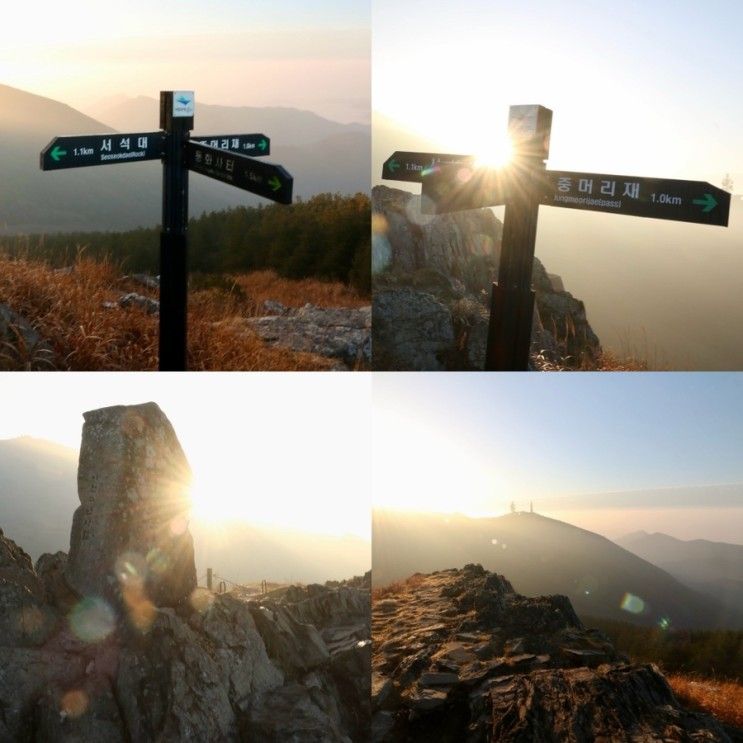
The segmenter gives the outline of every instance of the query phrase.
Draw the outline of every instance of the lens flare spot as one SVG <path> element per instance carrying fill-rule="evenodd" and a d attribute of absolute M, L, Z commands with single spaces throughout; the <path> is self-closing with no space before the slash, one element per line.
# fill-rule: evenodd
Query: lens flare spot
<path fill-rule="evenodd" d="M 117 560 L 115 566 L 115 574 L 121 586 L 143 585 L 147 575 L 148 570 L 146 560 L 139 554 L 132 552 L 125 552 Z"/>
<path fill-rule="evenodd" d="M 491 545 L 497 545 L 498 543 L 498 539 L 496 538 L 491 539 Z"/>
<path fill-rule="evenodd" d="M 147 565 L 151 571 L 159 575 L 163 575 L 169 567 L 169 560 L 166 554 L 157 548 L 152 548 L 147 556 Z"/>
<path fill-rule="evenodd" d="M 625 594 L 619 607 L 623 610 L 635 614 L 639 614 L 643 612 L 645 608 L 645 602 L 639 597 L 630 593 L 625 593 Z"/>
<path fill-rule="evenodd" d="M 156 616 L 156 609 L 154 605 L 143 592 L 139 586 L 128 586 L 123 589 L 122 593 L 128 616 L 130 623 L 138 630 L 144 633 L 149 630 Z"/>
<path fill-rule="evenodd" d="M 507 546 L 504 542 L 501 546 L 503 550 L 507 549 Z"/>
<path fill-rule="evenodd" d="M 182 536 L 187 531 L 188 525 L 188 520 L 185 516 L 181 514 L 174 517 L 170 522 L 170 531 L 172 536 Z"/>
<path fill-rule="evenodd" d="M 658 621 L 658 625 L 663 631 L 670 629 L 671 625 L 671 620 L 667 617 L 663 617 Z"/>
<path fill-rule="evenodd" d="M 599 587 L 599 580 L 594 576 L 589 574 L 587 575 L 582 575 L 579 580 L 578 587 L 585 595 L 590 595 L 596 591 Z"/>
<path fill-rule="evenodd" d="M 458 170 L 456 176 L 458 181 L 462 183 L 466 183 L 472 178 L 473 174 L 473 170 L 467 167 L 463 167 Z"/>
<path fill-rule="evenodd" d="M 71 629 L 78 638 L 87 643 L 95 643 L 103 640 L 110 635 L 115 626 L 115 615 L 113 610 L 105 600 L 96 597 L 84 599 L 74 606 L 69 615 L 68 620 Z"/>
<path fill-rule="evenodd" d="M 372 233 L 376 235 L 379 234 L 386 234 L 388 230 L 389 226 L 388 222 L 385 216 L 377 211 L 372 214 L 371 227 L 372 225 Z"/>
<path fill-rule="evenodd" d="M 189 599 L 192 606 L 195 610 L 201 613 L 206 613 L 212 605 L 214 601 L 214 596 L 212 592 L 204 588 L 196 588 L 191 594 Z"/>
<path fill-rule="evenodd" d="M 80 717 L 87 711 L 89 704 L 89 699 L 87 694 L 81 690 L 72 690 L 65 693 L 62 697 L 60 703 L 60 714 L 65 717 L 76 718 Z"/>

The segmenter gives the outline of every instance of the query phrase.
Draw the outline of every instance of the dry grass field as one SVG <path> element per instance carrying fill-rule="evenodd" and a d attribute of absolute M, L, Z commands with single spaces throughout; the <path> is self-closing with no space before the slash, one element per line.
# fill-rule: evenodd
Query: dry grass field
<path fill-rule="evenodd" d="M 155 299 L 158 293 L 123 275 L 120 266 L 106 262 L 97 262 L 80 255 L 70 269 L 55 270 L 46 263 L 0 257 L 0 301 L 25 318 L 53 347 L 52 356 L 39 349 L 26 348 L 20 335 L 11 343 L 6 339 L 0 348 L 0 369 L 113 370 L 118 371 L 155 370 L 157 366 L 158 340 L 158 318 L 137 306 L 106 308 L 105 303 L 115 303 L 125 292 L 135 292 Z M 258 315 L 264 300 L 271 299 L 295 307 L 310 303 L 320 306 L 357 307 L 370 302 L 342 284 L 309 280 L 293 281 L 280 278 L 271 271 L 192 282 L 189 294 L 189 370 L 324 370 L 333 367 L 334 361 L 318 356 L 271 347 L 250 333 L 236 334 L 230 320 L 237 316 L 248 317 Z"/>
<path fill-rule="evenodd" d="M 743 730 L 743 685 L 740 681 L 728 680 L 720 681 L 700 678 L 679 674 L 669 674 L 667 678 L 675 694 L 681 702 L 691 708 L 701 710 L 711 714 L 724 723 L 733 727 Z"/>

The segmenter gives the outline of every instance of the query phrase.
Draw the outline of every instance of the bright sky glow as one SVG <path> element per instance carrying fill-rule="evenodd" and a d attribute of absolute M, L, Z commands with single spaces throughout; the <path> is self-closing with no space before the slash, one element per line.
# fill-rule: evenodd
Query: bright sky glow
<path fill-rule="evenodd" d="M 373 109 L 440 146 L 441 151 L 477 154 L 506 129 L 509 104 L 542 104 L 554 110 L 550 163 L 551 168 L 703 180 L 719 183 L 726 172 L 743 179 L 743 99 L 739 94 L 743 68 L 739 34 L 743 24 L 743 5 L 732 0 L 711 3 L 626 0 L 622 2 L 567 0 L 557 3 L 546 0 L 519 3 L 484 0 L 464 0 L 460 2 L 375 0 L 373 7 Z M 375 176 L 388 152 L 375 152 Z"/>
<path fill-rule="evenodd" d="M 595 494 L 579 513 L 554 510 L 551 515 L 589 528 L 609 530 L 614 536 L 661 522 L 685 539 L 695 527 L 706 531 L 692 536 L 739 541 L 743 530 L 743 508 L 723 508 L 702 489 L 701 500 L 665 522 L 641 508 L 603 510 L 601 494 L 683 486 L 743 483 L 743 379 L 737 374 L 563 374 L 541 375 L 511 374 L 376 374 L 373 381 L 373 503 L 375 507 L 442 512 L 458 512 L 475 516 L 504 514 L 513 500 L 524 510 L 532 498 L 538 509 L 541 503 L 576 494 Z"/>
<path fill-rule="evenodd" d="M 71 0 L 62 6 L 49 2 L 16 4 L 4 10 L 0 37 L 0 82 L 58 100 L 83 110 L 99 100 L 125 96 L 155 96 L 163 89 L 194 89 L 202 103 L 263 106 L 278 105 L 305 108 L 341 121 L 368 121 L 370 88 L 370 9 L 368 1 L 319 0 L 310 4 L 297 0 L 282 2 L 222 0 L 206 3 L 189 0 L 139 0 L 113 5 L 91 0 Z"/>
<path fill-rule="evenodd" d="M 0 375 L 3 413 L 0 423 L 0 440 L 28 434 L 79 449 L 84 411 L 110 405 L 156 401 L 172 423 L 192 467 L 194 478 L 192 492 L 195 518 L 210 521 L 241 519 L 252 523 L 334 535 L 351 534 L 370 538 L 370 495 L 369 466 L 371 399 L 370 374 L 255 373 L 245 374 L 80 374 L 4 374 Z"/>

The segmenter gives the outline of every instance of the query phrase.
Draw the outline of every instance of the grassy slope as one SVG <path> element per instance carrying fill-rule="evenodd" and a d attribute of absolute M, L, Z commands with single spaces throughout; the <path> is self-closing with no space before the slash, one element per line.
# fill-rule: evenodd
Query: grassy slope
<path fill-rule="evenodd" d="M 0 300 L 29 320 L 42 336 L 53 343 L 57 370 L 153 370 L 157 368 L 158 336 L 158 319 L 136 307 L 106 309 L 103 302 L 115 302 L 124 292 L 133 291 L 154 297 L 155 293 L 122 276 L 120 268 L 110 263 L 78 258 L 71 271 L 55 271 L 45 263 L 0 257 Z M 250 333 L 237 333 L 231 320 L 238 316 L 256 316 L 264 299 L 277 300 L 289 306 L 301 306 L 308 302 L 321 306 L 357 307 L 369 302 L 341 284 L 309 280 L 293 281 L 280 278 L 269 270 L 226 279 L 214 286 L 191 290 L 189 294 L 189 368 L 193 370 L 323 370 L 332 367 L 333 361 L 317 356 L 270 347 Z M 6 344 L 0 351 L 0 369 L 49 368 L 43 355 L 23 348 L 12 350 Z"/>

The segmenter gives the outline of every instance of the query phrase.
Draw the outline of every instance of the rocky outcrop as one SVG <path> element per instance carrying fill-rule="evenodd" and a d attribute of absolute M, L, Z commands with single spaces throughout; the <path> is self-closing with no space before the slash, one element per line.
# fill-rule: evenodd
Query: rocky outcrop
<path fill-rule="evenodd" d="M 0 530 L 0 646 L 13 647 L 32 647 L 42 645 L 56 627 L 57 619 L 54 613 L 46 604 L 44 586 L 34 571 L 30 557 Z"/>
<path fill-rule="evenodd" d="M 19 370 L 34 371 L 54 369 L 57 360 L 52 346 L 32 325 L 29 320 L 21 315 L 5 304 L 0 304 L 0 370 Z"/>
<path fill-rule="evenodd" d="M 192 540 L 188 527 L 190 468 L 170 422 L 154 402 L 136 406 L 114 406 L 85 413 L 78 473 L 78 493 L 81 503 L 73 517 L 69 558 L 65 572 L 68 583 L 82 596 L 99 596 L 123 605 L 150 602 L 157 606 L 174 606 L 187 599 L 197 585 Z"/>
<path fill-rule="evenodd" d="M 294 351 L 311 353 L 341 360 L 348 368 L 354 368 L 360 364 L 367 366 L 371 363 L 371 307 L 353 308 L 320 308 L 309 303 L 298 309 L 288 308 L 278 302 L 269 301 L 263 304 L 267 315 L 244 319 L 245 326 L 269 344 L 284 347 Z"/>
<path fill-rule="evenodd" d="M 490 209 L 471 210 L 432 217 L 420 214 L 420 196 L 378 185 L 373 190 L 373 251 L 374 285 L 373 316 L 374 368 L 401 370 L 480 370 L 484 368 L 492 282 L 497 279 L 502 226 Z M 547 274 L 539 259 L 535 259 L 532 280 L 536 295 L 535 317 L 532 326 L 532 368 L 577 367 L 590 363 L 600 352 L 600 345 L 588 322 L 584 305 L 563 289 L 561 278 Z"/>
<path fill-rule="evenodd" d="M 560 743 L 570 741 L 728 741 L 728 736 L 713 717 L 681 709 L 662 674 L 653 665 L 630 665 L 600 632 L 583 627 L 567 598 L 560 596 L 529 598 L 516 594 L 507 579 L 470 564 L 463 569 L 413 576 L 406 582 L 380 591 L 373 604 L 372 741 L 423 741 L 438 740 Z"/>
<path fill-rule="evenodd" d="M 294 587 L 278 599 L 252 602 L 234 594 L 217 595 L 194 585 L 192 546 L 182 512 L 189 467 L 172 428 L 156 404 L 108 408 L 86 414 L 79 472 L 80 507 L 74 519 L 70 557 L 61 552 L 42 555 L 34 568 L 28 555 L 0 531 L 0 741 L 103 741 L 148 743 L 158 741 L 319 741 L 367 741 L 370 727 L 369 684 L 371 660 L 369 578 L 332 586 Z"/>

